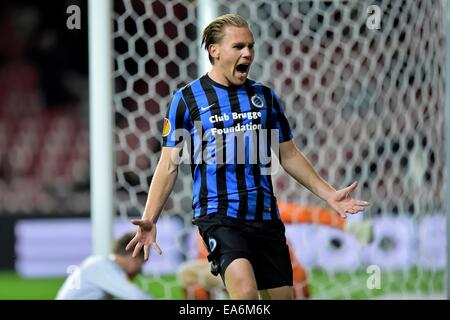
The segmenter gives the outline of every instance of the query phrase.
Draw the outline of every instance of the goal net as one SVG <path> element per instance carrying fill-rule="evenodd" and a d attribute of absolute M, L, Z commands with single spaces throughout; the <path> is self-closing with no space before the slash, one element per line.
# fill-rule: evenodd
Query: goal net
<path fill-rule="evenodd" d="M 355 197 L 370 201 L 370 208 L 342 230 L 314 223 L 294 223 L 287 226 L 287 233 L 299 260 L 306 268 L 312 298 L 347 299 L 433 297 L 444 297 L 446 257 L 444 159 L 444 7 L 441 1 L 420 0 L 336 1 L 218 1 L 219 14 L 238 13 L 249 21 L 255 38 L 255 58 L 250 77 L 274 88 L 282 100 L 297 145 L 321 175 L 337 189 L 359 181 Z M 117 214 L 125 221 L 142 213 L 151 179 L 160 154 L 163 121 L 173 91 L 198 77 L 197 1 L 165 1 L 119 0 L 114 2 L 114 43 L 116 187 Z M 164 226 L 157 232 L 166 258 L 152 257 L 148 265 L 150 291 L 158 287 L 160 297 L 177 298 L 176 266 L 189 257 L 189 242 L 192 232 L 192 180 L 189 166 L 182 164 L 175 187 L 164 210 Z M 273 180 L 277 198 L 297 205 L 326 205 L 284 173 L 278 173 Z"/>

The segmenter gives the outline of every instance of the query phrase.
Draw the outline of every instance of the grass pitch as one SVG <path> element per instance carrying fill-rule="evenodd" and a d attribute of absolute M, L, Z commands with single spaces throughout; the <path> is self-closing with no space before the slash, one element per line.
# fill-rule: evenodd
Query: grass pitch
<path fill-rule="evenodd" d="M 327 273 L 321 270 L 313 269 L 308 273 L 311 293 L 313 299 L 368 299 L 391 298 L 397 299 L 428 298 L 444 298 L 445 286 L 445 275 L 443 271 L 435 272 L 413 269 L 406 272 L 386 272 L 381 274 L 380 289 L 367 289 L 368 274 L 364 271 L 349 273 Z M 58 290 L 64 281 L 64 278 L 23 278 L 13 272 L 0 272 L 0 300 L 8 299 L 13 300 L 43 300 L 54 299 Z M 160 277 L 142 276 L 136 279 L 135 283 L 157 299 L 183 299 L 183 292 L 174 275 Z"/>

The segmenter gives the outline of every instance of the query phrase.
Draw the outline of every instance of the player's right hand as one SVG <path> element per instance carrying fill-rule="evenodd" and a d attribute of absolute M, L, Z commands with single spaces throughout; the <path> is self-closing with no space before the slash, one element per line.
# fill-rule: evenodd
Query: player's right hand
<path fill-rule="evenodd" d="M 130 222 L 137 226 L 138 226 L 135 237 L 129 242 L 126 248 L 127 251 L 134 246 L 134 250 L 132 256 L 135 257 L 138 255 L 142 248 L 144 249 L 144 259 L 147 261 L 149 257 L 150 246 L 154 246 L 153 247 L 160 256 L 162 252 L 156 241 L 156 224 L 148 220 L 138 219 L 134 219 Z"/>

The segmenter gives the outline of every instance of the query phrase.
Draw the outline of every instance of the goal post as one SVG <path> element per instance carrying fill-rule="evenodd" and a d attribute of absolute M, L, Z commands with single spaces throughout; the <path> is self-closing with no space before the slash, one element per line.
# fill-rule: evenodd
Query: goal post
<path fill-rule="evenodd" d="M 201 42 L 202 34 L 203 30 L 208 24 L 211 21 L 217 16 L 218 10 L 216 1 L 204 0 L 199 0 L 197 9 L 198 15 L 197 35 L 198 49 L 198 75 L 205 74 L 209 70 L 210 66 L 210 62 L 207 54 L 203 47 L 202 49 Z"/>
<path fill-rule="evenodd" d="M 89 0 L 88 10 L 89 42 L 89 88 L 90 158 L 90 167 L 91 213 L 93 246 L 92 250 L 93 254 L 104 255 L 111 253 L 113 237 L 112 221 L 114 214 L 114 182 L 113 131 L 114 133 L 112 98 L 113 93 L 112 60 L 112 6 L 110 0 Z"/>
<path fill-rule="evenodd" d="M 446 45 L 445 58 L 446 65 L 445 96 L 445 139 L 446 161 L 446 171 L 445 169 L 447 183 L 446 188 L 446 197 L 447 201 L 446 205 L 447 227 L 447 257 L 446 280 L 446 290 L 447 300 L 450 300 L 450 206 L 449 202 L 450 196 L 449 180 L 450 160 L 450 0 L 444 2 L 444 10 L 443 10 L 445 17 Z"/>

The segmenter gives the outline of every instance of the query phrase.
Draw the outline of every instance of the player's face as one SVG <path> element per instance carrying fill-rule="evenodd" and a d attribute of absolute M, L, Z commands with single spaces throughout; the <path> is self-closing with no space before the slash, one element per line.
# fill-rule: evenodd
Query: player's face
<path fill-rule="evenodd" d="M 241 27 L 227 26 L 224 30 L 224 34 L 220 43 L 211 45 L 210 49 L 210 53 L 215 59 L 215 61 L 210 74 L 214 80 L 226 86 L 233 85 L 242 85 L 248 77 L 249 70 L 254 58 L 254 40 L 252 32 L 247 27 Z"/>
<path fill-rule="evenodd" d="M 143 264 L 145 263 L 145 260 L 140 256 L 133 258 L 130 255 L 127 260 L 128 260 L 126 264 L 125 271 L 130 279 L 134 278 L 141 273 Z"/>

